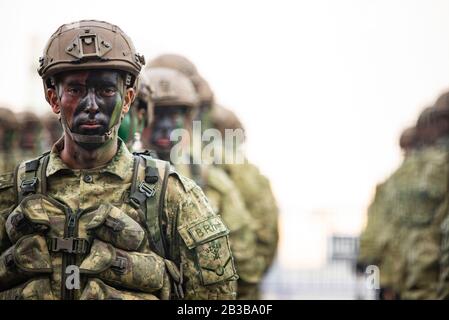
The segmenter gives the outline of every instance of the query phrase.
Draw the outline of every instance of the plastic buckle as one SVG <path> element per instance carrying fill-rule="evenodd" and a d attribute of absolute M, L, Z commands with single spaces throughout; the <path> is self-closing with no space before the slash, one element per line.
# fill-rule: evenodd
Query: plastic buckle
<path fill-rule="evenodd" d="M 108 217 L 105 222 L 105 225 L 110 228 L 111 228 L 113 232 L 119 232 L 123 230 L 125 226 L 123 222 L 119 220 L 115 219 L 111 217 Z"/>
<path fill-rule="evenodd" d="M 49 242 L 49 247 L 50 251 L 57 252 L 61 251 L 69 253 L 82 254 L 87 253 L 88 247 L 89 242 L 85 239 L 81 238 L 74 238 L 51 238 Z"/>
<path fill-rule="evenodd" d="M 128 261 L 125 257 L 117 256 L 115 260 L 113 262 L 111 266 L 111 269 L 113 269 L 113 271 L 119 274 L 124 274 L 126 271 L 128 263 Z"/>
<path fill-rule="evenodd" d="M 33 179 L 27 180 L 22 181 L 20 188 L 24 194 L 33 193 L 37 192 L 36 191 L 36 185 L 38 181 L 38 179 L 39 178 L 35 177 Z"/>
<path fill-rule="evenodd" d="M 150 186 L 144 182 L 141 182 L 139 185 L 139 191 L 145 194 L 148 198 L 154 196 L 156 192 L 156 187 L 154 186 Z"/>

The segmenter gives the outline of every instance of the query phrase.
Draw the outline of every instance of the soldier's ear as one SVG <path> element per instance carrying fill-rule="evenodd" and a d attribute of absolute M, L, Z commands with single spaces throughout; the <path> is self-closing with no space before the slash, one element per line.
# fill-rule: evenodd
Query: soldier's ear
<path fill-rule="evenodd" d="M 52 88 L 48 88 L 47 91 L 48 100 L 51 106 L 52 110 L 55 114 L 59 114 L 60 112 L 60 108 L 59 99 L 56 90 Z"/>
<path fill-rule="evenodd" d="M 128 88 L 125 93 L 123 106 L 122 107 L 122 114 L 126 114 L 129 110 L 131 105 L 135 98 L 135 90 L 132 88 Z"/>

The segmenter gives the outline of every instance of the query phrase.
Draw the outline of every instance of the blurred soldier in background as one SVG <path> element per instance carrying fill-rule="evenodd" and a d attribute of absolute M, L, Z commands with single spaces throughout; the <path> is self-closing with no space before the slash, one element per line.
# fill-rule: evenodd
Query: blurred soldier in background
<path fill-rule="evenodd" d="M 15 115 L 10 109 L 1 107 L 0 110 L 0 174 L 7 172 L 12 172 L 16 165 L 17 143 L 18 123 L 17 119 Z"/>
<path fill-rule="evenodd" d="M 19 143 L 19 160 L 23 160 L 32 158 L 38 156 L 43 150 L 45 144 L 43 140 L 43 125 L 39 117 L 34 113 L 30 111 L 25 111 L 17 114 L 17 116 L 19 123 L 19 133 L 18 137 Z"/>
<path fill-rule="evenodd" d="M 148 113 L 154 112 L 153 120 L 149 129 L 144 136 L 144 142 L 148 144 L 152 150 L 156 151 L 160 158 L 173 163 L 177 171 L 197 182 L 203 189 L 214 211 L 220 215 L 230 230 L 230 244 L 239 277 L 237 288 L 237 299 L 250 299 L 239 290 L 248 283 L 256 287 L 261 278 L 262 271 L 260 259 L 256 253 L 256 243 L 255 232 L 251 218 L 236 187 L 226 174 L 217 167 L 191 163 L 190 145 L 192 130 L 192 121 L 198 111 L 200 101 L 192 82 L 183 74 L 173 69 L 163 68 L 152 68 L 147 70 L 141 78 L 148 77 L 148 84 L 152 90 L 151 101 L 148 106 Z M 176 144 L 169 137 L 177 129 L 183 129 L 182 140 Z M 145 84 L 147 80 L 143 80 L 140 84 Z"/>
<path fill-rule="evenodd" d="M 400 297 L 402 299 L 436 299 L 436 289 L 439 272 L 438 262 L 439 256 L 439 227 L 445 214 L 444 196 L 447 192 L 448 163 L 447 122 L 444 109 L 445 94 L 437 100 L 435 106 L 424 109 L 417 122 L 416 129 L 411 128 L 404 131 L 399 142 L 404 152 L 404 161 L 394 174 L 376 189 L 375 199 L 368 209 L 368 223 L 360 239 L 360 251 L 358 261 L 359 272 L 371 264 L 379 266 L 380 272 L 380 298 L 387 299 Z"/>
<path fill-rule="evenodd" d="M 41 117 L 41 121 L 45 129 L 45 133 L 44 135 L 45 139 L 43 150 L 50 150 L 53 144 L 57 142 L 61 138 L 63 134 L 63 130 L 58 116 L 52 112 L 47 112 Z"/>
<path fill-rule="evenodd" d="M 256 233 L 258 242 L 257 249 L 257 253 L 264 258 L 264 274 L 268 271 L 269 267 L 273 264 L 277 248 L 278 240 L 278 216 L 279 212 L 275 198 L 269 181 L 259 170 L 256 166 L 248 161 L 245 156 L 243 164 L 226 163 L 223 158 L 219 165 L 232 179 L 243 196 L 245 203 L 257 225 Z M 235 146 L 232 151 L 225 148 L 232 146 L 227 146 L 225 142 L 226 130 L 241 130 L 245 132 L 242 124 L 234 112 L 218 104 L 214 104 L 211 113 L 210 120 L 211 126 L 219 130 L 223 138 L 222 143 L 225 147 L 224 153 L 229 152 L 243 152 L 242 146 Z M 257 291 L 250 293 L 254 297 L 259 297 L 260 293 Z"/>
<path fill-rule="evenodd" d="M 250 163 L 245 159 L 244 164 L 216 164 L 225 170 L 240 192 L 253 220 L 254 226 L 256 226 L 257 248 L 258 255 L 263 257 L 265 261 L 263 269 L 265 274 L 273 262 L 277 247 L 278 241 L 278 219 L 279 211 L 268 179 L 260 173 L 257 167 Z M 195 118 L 201 121 L 201 127 L 203 131 L 212 128 L 217 128 L 222 134 L 224 140 L 224 129 L 244 129 L 237 117 L 229 110 L 216 104 L 214 94 L 208 83 L 198 72 L 197 68 L 186 58 L 182 56 L 174 54 L 165 54 L 153 59 L 146 68 L 159 67 L 171 68 L 179 71 L 191 79 L 200 98 L 200 111 Z M 258 287 L 251 285 L 244 287 L 240 284 L 240 292 L 245 291 L 244 295 L 253 299 L 260 299 L 260 293 Z"/>
<path fill-rule="evenodd" d="M 405 263 L 402 273 L 403 285 L 400 294 L 402 299 L 437 299 L 437 290 L 440 273 L 439 265 L 441 238 L 440 228 L 443 220 L 447 215 L 448 210 L 447 195 L 449 191 L 448 187 L 449 167 L 449 93 L 445 93 L 438 98 L 433 107 L 425 109 L 417 121 L 417 130 L 421 146 L 418 155 L 414 172 L 410 172 L 409 191 L 403 197 L 408 199 L 406 205 L 407 209 L 401 219 L 401 226 L 404 236 L 401 242 L 401 255 Z"/>
<path fill-rule="evenodd" d="M 123 140 L 131 151 L 139 151 L 143 150 L 143 144 L 141 140 L 141 137 L 145 127 L 148 127 L 152 120 L 153 113 L 148 111 L 148 104 L 151 98 L 151 92 L 147 77 L 143 74 L 140 75 L 138 85 L 138 95 L 132 104 L 129 111 L 123 119 L 118 133 L 119 137 Z"/>
<path fill-rule="evenodd" d="M 361 273 L 365 273 L 368 266 L 374 265 L 379 267 L 380 275 L 380 286 L 378 294 L 378 298 L 387 300 L 399 298 L 401 281 L 397 277 L 398 273 L 393 271 L 401 268 L 402 261 L 398 259 L 397 252 L 398 252 L 397 241 L 399 234 L 397 231 L 397 224 L 398 216 L 394 206 L 397 200 L 396 195 L 398 191 L 398 185 L 401 185 L 401 181 L 405 181 L 405 185 L 410 172 L 410 167 L 413 169 L 413 158 L 417 151 L 416 149 L 418 144 L 415 128 L 408 128 L 402 134 L 400 140 L 400 145 L 404 153 L 404 158 L 402 163 L 398 169 L 385 181 L 377 186 L 374 198 L 368 209 L 368 220 L 365 228 L 360 237 L 360 245 L 359 254 L 357 262 L 357 271 Z M 397 260 L 390 260 L 391 256 Z"/>

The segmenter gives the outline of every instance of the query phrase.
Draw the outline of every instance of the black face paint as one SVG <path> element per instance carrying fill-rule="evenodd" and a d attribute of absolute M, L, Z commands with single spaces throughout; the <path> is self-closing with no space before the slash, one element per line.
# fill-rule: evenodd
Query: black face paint
<path fill-rule="evenodd" d="M 159 154 L 163 159 L 169 154 L 171 149 L 177 141 L 170 141 L 170 134 L 176 129 L 184 128 L 187 115 L 186 112 L 188 108 L 181 106 L 155 106 L 154 113 L 154 118 L 150 142 L 152 146 Z"/>
<path fill-rule="evenodd" d="M 87 136 L 102 136 L 110 132 L 113 127 L 119 123 L 123 104 L 123 99 L 126 88 L 123 80 L 118 71 L 108 71 L 96 70 L 86 73 L 79 72 L 78 76 L 70 76 L 70 74 L 63 79 L 60 88 L 60 99 L 62 102 L 62 117 L 64 122 L 70 126 L 70 133 Z M 89 143 L 73 139 L 84 148 L 89 150 L 98 148 L 104 143 Z M 67 121 L 70 112 L 71 124 L 69 125 Z"/>

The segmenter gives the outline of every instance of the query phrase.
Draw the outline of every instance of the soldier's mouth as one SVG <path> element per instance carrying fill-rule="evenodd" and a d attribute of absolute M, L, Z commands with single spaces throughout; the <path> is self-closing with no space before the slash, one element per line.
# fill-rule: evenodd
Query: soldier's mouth
<path fill-rule="evenodd" d="M 170 147 L 171 143 L 170 139 L 166 138 L 160 138 L 155 141 L 157 146 L 164 148 L 166 148 Z"/>
<path fill-rule="evenodd" d="M 102 125 L 100 124 L 83 124 L 79 126 L 81 127 L 79 128 L 89 130 L 98 129 L 102 127 Z"/>

